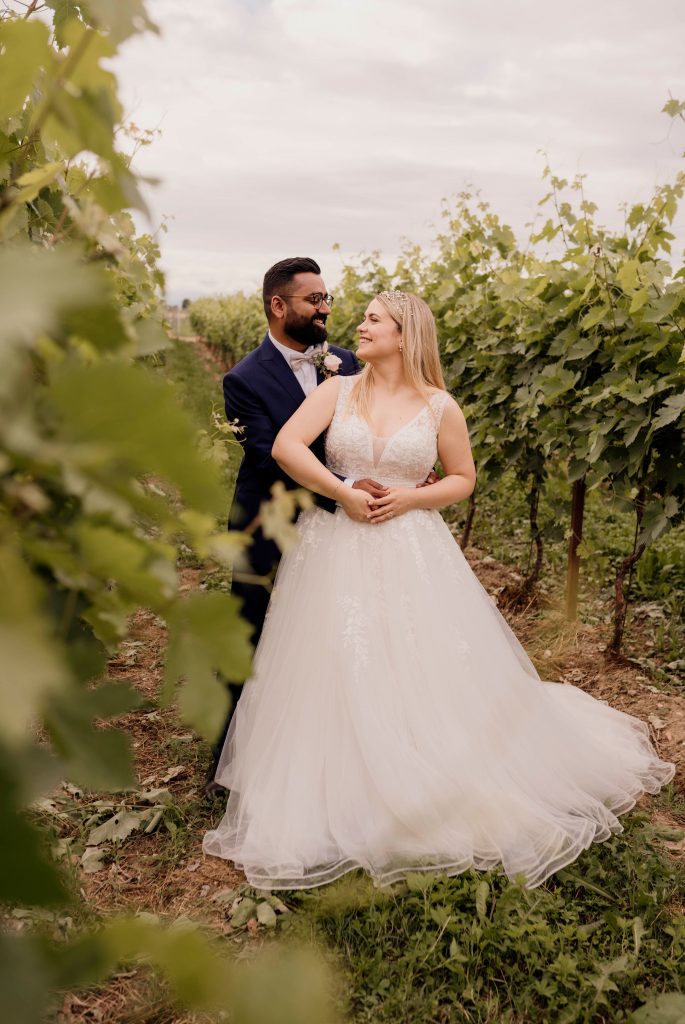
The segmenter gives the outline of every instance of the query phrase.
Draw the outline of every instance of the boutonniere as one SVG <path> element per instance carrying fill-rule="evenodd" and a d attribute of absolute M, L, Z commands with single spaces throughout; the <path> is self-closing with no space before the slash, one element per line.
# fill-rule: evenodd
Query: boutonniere
<path fill-rule="evenodd" d="M 323 375 L 326 380 L 338 372 L 342 362 L 341 358 L 329 351 L 328 341 L 326 341 L 319 352 L 313 354 L 312 361 L 316 367 Z"/>

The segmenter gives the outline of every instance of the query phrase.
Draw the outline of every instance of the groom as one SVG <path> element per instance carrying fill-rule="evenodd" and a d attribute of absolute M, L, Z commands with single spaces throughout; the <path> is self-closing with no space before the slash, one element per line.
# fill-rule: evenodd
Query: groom
<path fill-rule="evenodd" d="M 239 437 L 244 449 L 244 457 L 239 470 L 229 528 L 242 530 L 254 522 L 262 503 L 269 500 L 273 484 L 281 480 L 288 489 L 299 486 L 282 471 L 270 454 L 278 431 L 331 370 L 322 371 L 323 346 L 327 338 L 326 323 L 333 301 L 326 288 L 318 264 L 311 258 L 296 257 L 279 261 L 266 272 L 263 285 L 263 302 L 269 328 L 261 344 L 224 376 L 223 384 L 226 415 L 229 421 L 236 420 L 243 430 Z M 259 640 L 270 595 L 263 585 L 236 580 L 232 590 L 243 602 L 242 615 L 253 627 L 252 641 L 255 645 Z M 280 552 L 275 542 L 264 537 L 261 528 L 257 526 L 247 553 L 251 571 L 258 577 L 270 576 L 280 560 Z M 336 372 L 343 375 L 355 374 L 361 369 L 353 353 L 341 348 L 329 347 L 330 365 L 339 360 Z M 318 459 L 324 461 L 323 434 L 311 446 Z M 333 513 L 335 504 L 326 500 L 325 506 Z M 358 481 L 355 486 L 366 485 L 367 481 Z"/>
<path fill-rule="evenodd" d="M 238 475 L 229 530 L 242 530 L 254 524 L 262 503 L 269 500 L 273 484 L 281 480 L 288 489 L 299 486 L 283 472 L 271 456 L 271 448 L 280 429 L 310 393 L 332 372 L 350 376 L 359 372 L 360 367 L 353 353 L 337 347 L 322 348 L 327 338 L 326 323 L 333 301 L 324 284 L 319 265 L 311 258 L 297 257 L 279 261 L 266 272 L 263 285 L 263 301 L 269 328 L 261 344 L 225 375 L 223 382 L 226 414 L 229 421 L 237 420 L 243 431 L 238 435 L 244 449 L 244 457 Z M 252 641 L 256 645 L 260 637 L 269 600 L 269 592 L 262 582 L 251 582 L 235 579 L 232 592 L 243 601 L 242 614 L 252 628 Z M 247 552 L 250 573 L 259 578 L 271 577 L 280 559 L 280 552 L 275 542 L 264 537 L 258 524 L 252 534 L 252 543 Z M 215 762 L 205 789 L 210 796 L 220 789 L 212 780 L 231 716 L 241 692 L 241 686 L 231 684 L 232 707 L 226 727 L 215 748 Z M 380 497 L 385 489 L 371 479 L 345 482 Z M 322 434 L 310 448 L 324 462 L 324 439 Z M 336 503 L 321 498 L 318 503 L 332 513 Z M 321 369 L 326 355 L 328 366 Z"/>

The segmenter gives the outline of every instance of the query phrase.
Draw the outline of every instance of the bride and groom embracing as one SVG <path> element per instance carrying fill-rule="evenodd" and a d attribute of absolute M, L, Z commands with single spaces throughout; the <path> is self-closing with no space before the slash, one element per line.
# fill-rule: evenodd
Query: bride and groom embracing
<path fill-rule="evenodd" d="M 319 502 L 298 517 L 299 543 L 279 564 L 270 602 L 263 586 L 235 581 L 257 644 L 254 662 L 218 756 L 215 782 L 230 791 L 225 816 L 204 838 L 204 852 L 233 861 L 256 888 L 303 888 L 324 884 L 360 867 L 382 885 L 423 869 L 451 874 L 501 865 L 509 876 L 537 886 L 594 842 L 622 829 L 617 816 L 632 807 L 641 792 L 656 792 L 673 777 L 674 767 L 657 758 L 644 724 L 569 686 L 541 681 L 524 651 L 471 570 L 438 510 L 470 495 L 476 476 L 464 417 L 443 383 L 434 318 L 424 301 L 408 292 L 383 292 L 371 299 L 358 330 L 358 359 L 345 349 L 324 348 L 331 304 L 317 264 L 305 258 L 277 263 L 264 277 L 264 301 L 270 330 L 259 347 L 224 378 L 227 415 L 244 426 L 244 457 L 236 488 L 237 527 L 252 521 L 275 480 L 312 489 Z M 278 561 L 277 548 L 256 529 L 249 559 L 255 575 L 266 576 Z M 444 476 L 431 474 L 438 457 Z"/>

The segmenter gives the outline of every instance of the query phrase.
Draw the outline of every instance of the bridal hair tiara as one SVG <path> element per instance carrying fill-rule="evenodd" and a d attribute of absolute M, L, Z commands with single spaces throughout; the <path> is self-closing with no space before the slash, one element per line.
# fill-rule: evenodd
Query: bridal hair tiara
<path fill-rule="evenodd" d="M 409 303 L 409 297 L 407 293 L 397 290 L 392 290 L 379 293 L 391 306 L 400 319 L 402 321 L 406 312 L 409 316 L 413 316 L 413 311 Z"/>

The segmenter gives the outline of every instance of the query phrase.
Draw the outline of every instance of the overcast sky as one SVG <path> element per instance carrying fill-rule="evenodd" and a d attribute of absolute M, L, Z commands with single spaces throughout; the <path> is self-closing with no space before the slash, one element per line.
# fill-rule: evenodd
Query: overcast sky
<path fill-rule="evenodd" d="M 440 219 L 441 201 L 473 183 L 506 222 L 522 233 L 542 193 L 543 149 L 560 177 L 587 173 L 587 192 L 599 205 L 603 223 L 620 224 L 619 204 L 647 199 L 656 183 L 668 181 L 684 166 L 685 133 L 659 112 L 670 94 L 685 100 L 685 3 L 681 0 L 566 0 L 339 0 L 148 0 L 148 10 L 162 31 L 159 38 L 149 34 L 127 42 L 115 64 L 128 116 L 144 128 L 159 128 L 162 136 L 136 158 L 138 171 L 161 178 L 161 185 L 148 192 L 155 228 L 163 216 L 170 218 L 161 242 L 170 300 L 257 287 L 268 265 L 287 255 L 312 255 L 321 262 L 329 289 L 335 287 L 342 256 L 331 249 L 340 242 L 343 257 L 378 248 L 391 263 L 405 238 L 428 246 Z"/>

